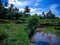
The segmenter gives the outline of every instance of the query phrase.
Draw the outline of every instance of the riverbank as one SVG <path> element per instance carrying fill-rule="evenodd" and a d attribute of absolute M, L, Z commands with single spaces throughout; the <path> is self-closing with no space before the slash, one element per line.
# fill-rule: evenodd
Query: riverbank
<path fill-rule="evenodd" d="M 60 30 L 53 28 L 55 27 L 47 26 L 49 27 L 37 28 L 36 31 L 39 32 L 44 31 L 45 32 L 49 32 L 54 33 L 60 36 Z"/>

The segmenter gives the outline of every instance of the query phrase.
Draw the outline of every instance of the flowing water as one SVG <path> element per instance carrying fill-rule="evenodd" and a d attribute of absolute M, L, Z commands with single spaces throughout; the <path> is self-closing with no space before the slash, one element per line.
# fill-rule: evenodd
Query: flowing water
<path fill-rule="evenodd" d="M 48 32 L 36 32 L 32 38 L 31 41 L 32 41 L 32 45 L 60 45 L 60 36 L 57 36 L 56 34 Z"/>

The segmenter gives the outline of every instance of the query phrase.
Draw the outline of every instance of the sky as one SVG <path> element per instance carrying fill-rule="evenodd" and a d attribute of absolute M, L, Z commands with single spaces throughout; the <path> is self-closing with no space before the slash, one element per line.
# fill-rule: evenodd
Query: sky
<path fill-rule="evenodd" d="M 53 14 L 54 14 L 59 17 L 60 17 L 60 0 L 3 0 L 3 2 L 8 2 L 10 4 L 14 4 L 14 7 L 17 7 L 20 11 L 24 11 L 25 6 L 27 6 L 28 5 L 30 9 L 30 13 L 32 14 L 36 14 L 34 13 L 38 14 L 42 14 L 42 12 L 46 12 L 45 13 L 49 11 L 47 10 L 51 10 Z"/>

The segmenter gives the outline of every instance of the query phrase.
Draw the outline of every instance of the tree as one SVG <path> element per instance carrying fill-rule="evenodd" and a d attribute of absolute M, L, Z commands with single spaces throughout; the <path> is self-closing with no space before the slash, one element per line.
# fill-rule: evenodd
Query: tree
<path fill-rule="evenodd" d="M 51 11 L 50 9 L 46 14 L 46 18 L 51 19 L 55 19 L 55 16 Z"/>
<path fill-rule="evenodd" d="M 25 6 L 25 11 L 24 9 L 25 16 L 29 16 L 30 14 L 29 15 L 30 11 L 30 10 L 28 6 Z"/>
<path fill-rule="evenodd" d="M 23 17 L 23 12 L 21 10 L 19 13 L 20 18 L 21 17 Z"/>
<path fill-rule="evenodd" d="M 39 15 L 39 18 L 42 19 L 42 17 L 43 16 Z"/>
<path fill-rule="evenodd" d="M 2 5 L 2 0 L 0 0 L 0 19 L 2 19 L 6 17 L 6 11 L 7 11 Z"/>
<path fill-rule="evenodd" d="M 2 6 L 2 0 L 0 0 L 0 6 Z"/>
<path fill-rule="evenodd" d="M 0 10 L 1 12 L 3 8 L 2 4 L 2 0 L 0 0 Z"/>
<path fill-rule="evenodd" d="M 42 16 L 46 15 L 44 14 L 46 13 L 42 12 Z"/>
<path fill-rule="evenodd" d="M 46 17 L 50 19 L 51 18 L 51 14 L 52 14 L 50 10 L 46 13 Z"/>
<path fill-rule="evenodd" d="M 42 18 L 45 19 L 46 17 L 45 13 L 43 11 L 42 13 Z"/>
<path fill-rule="evenodd" d="M 14 5 L 12 3 L 9 8 L 9 11 L 12 12 L 14 11 L 14 7 L 13 9 Z"/>
<path fill-rule="evenodd" d="M 29 13 L 30 11 L 29 7 L 27 5 L 25 8 L 25 12 L 24 10 L 25 13 Z"/>
<path fill-rule="evenodd" d="M 7 7 L 8 6 L 8 2 L 5 2 L 4 6 Z"/>
<path fill-rule="evenodd" d="M 14 15 L 16 16 L 16 20 L 20 19 L 19 18 L 19 14 Z"/>

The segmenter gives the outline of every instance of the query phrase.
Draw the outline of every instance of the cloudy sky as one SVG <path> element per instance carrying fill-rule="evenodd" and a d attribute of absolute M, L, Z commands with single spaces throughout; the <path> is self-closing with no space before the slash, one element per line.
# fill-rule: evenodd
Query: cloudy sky
<path fill-rule="evenodd" d="M 14 4 L 14 8 L 15 7 L 19 8 L 20 12 L 21 10 L 24 11 L 24 8 L 27 4 L 31 10 L 30 9 L 31 13 L 30 11 L 31 14 L 36 14 L 34 13 L 41 14 L 44 10 L 45 13 L 50 9 L 52 12 L 53 13 L 57 16 L 60 17 L 60 0 L 3 0 L 4 3 L 6 1 L 10 4 Z"/>

